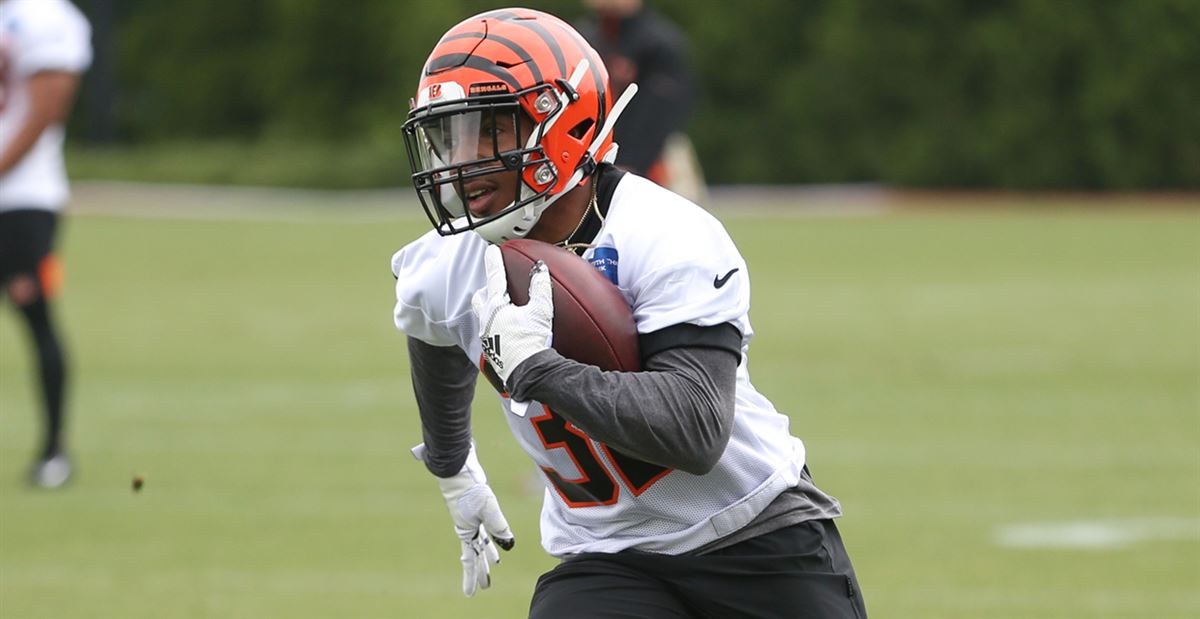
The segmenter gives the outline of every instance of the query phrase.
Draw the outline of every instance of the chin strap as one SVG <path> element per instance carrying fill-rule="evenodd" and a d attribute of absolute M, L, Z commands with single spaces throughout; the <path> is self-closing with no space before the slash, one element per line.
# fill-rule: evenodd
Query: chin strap
<path fill-rule="evenodd" d="M 593 142 L 593 146 L 588 151 L 587 158 L 591 158 L 609 133 L 613 130 L 617 119 L 631 101 L 638 91 L 638 84 L 630 83 L 614 105 L 604 125 Z M 619 145 L 613 143 L 610 147 L 600 158 L 601 163 L 614 163 Z"/>

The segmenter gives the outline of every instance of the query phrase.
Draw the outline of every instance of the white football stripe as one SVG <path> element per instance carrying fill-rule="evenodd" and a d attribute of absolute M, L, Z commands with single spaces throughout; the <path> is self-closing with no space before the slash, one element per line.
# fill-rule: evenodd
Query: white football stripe
<path fill-rule="evenodd" d="M 1145 541 L 1200 541 L 1200 518 L 1175 518 L 1162 517 L 1079 521 L 1030 523 L 1020 523 L 1002 526 L 997 529 L 994 538 L 997 544 L 1004 547 L 1023 548 L 1056 548 L 1101 549 L 1121 548 Z"/>

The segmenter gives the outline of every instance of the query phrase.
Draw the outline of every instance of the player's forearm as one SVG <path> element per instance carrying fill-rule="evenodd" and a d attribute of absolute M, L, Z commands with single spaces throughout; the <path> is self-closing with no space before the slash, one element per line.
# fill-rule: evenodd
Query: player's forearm
<path fill-rule="evenodd" d="M 0 177 L 14 168 L 25 156 L 37 142 L 41 134 L 48 125 L 37 118 L 29 118 L 20 128 L 11 140 L 0 153 Z"/>
<path fill-rule="evenodd" d="M 510 394 L 517 401 L 535 400 L 545 404 L 593 438 L 641 460 L 695 474 L 704 474 L 716 464 L 727 445 L 732 428 L 738 356 L 730 352 L 714 348 L 688 347 L 668 349 L 645 360 L 646 372 L 606 372 L 594 367 L 566 359 L 553 350 L 538 353 L 518 366 L 509 380 Z"/>
<path fill-rule="evenodd" d="M 20 162 L 37 142 L 46 128 L 65 119 L 71 107 L 78 79 L 78 75 L 57 71 L 47 71 L 33 75 L 28 79 L 27 86 L 29 99 L 28 112 L 22 120 L 21 126 L 0 153 L 0 175 L 6 174 Z"/>
<path fill-rule="evenodd" d="M 451 477 L 460 471 L 468 455 L 471 437 L 470 424 L 471 405 L 478 371 L 458 348 L 432 346 L 409 336 L 408 347 L 413 388 L 421 418 L 423 438 L 426 446 L 425 464 L 430 471 L 439 477 Z"/>

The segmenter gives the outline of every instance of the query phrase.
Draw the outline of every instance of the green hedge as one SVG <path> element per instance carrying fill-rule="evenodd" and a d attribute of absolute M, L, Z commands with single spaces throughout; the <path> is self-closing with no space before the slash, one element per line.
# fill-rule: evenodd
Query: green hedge
<path fill-rule="evenodd" d="M 1200 2 L 1193 0 L 806 0 L 756 0 L 736 4 L 714 0 L 662 0 L 654 4 L 689 32 L 703 93 L 690 130 L 711 183 L 878 182 L 920 186 L 1042 188 L 1200 188 Z M 112 105 L 116 135 L 122 144 L 194 143 L 249 144 L 245 152 L 271 153 L 270 144 L 330 144 L 330 153 L 378 153 L 399 159 L 384 165 L 326 165 L 300 182 L 322 186 L 395 185 L 395 170 L 405 170 L 399 131 L 422 61 L 443 31 L 458 20 L 497 4 L 468 0 L 411 1 L 389 0 L 119 0 L 114 22 L 112 54 L 116 86 Z M 583 12 L 578 0 L 528 2 L 573 20 Z M 257 157 L 249 157 L 232 176 L 254 176 Z M 88 136 L 87 118 L 79 118 L 76 136 Z M 86 12 L 102 0 L 79 0 Z"/>

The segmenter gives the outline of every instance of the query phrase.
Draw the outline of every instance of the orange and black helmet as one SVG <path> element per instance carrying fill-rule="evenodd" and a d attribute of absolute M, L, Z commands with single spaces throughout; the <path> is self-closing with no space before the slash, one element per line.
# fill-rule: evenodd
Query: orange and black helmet
<path fill-rule="evenodd" d="M 528 9 L 510 8 L 489 11 L 467 19 L 450 29 L 438 42 L 423 67 L 417 93 L 403 130 L 413 170 L 413 182 L 424 208 L 436 230 L 444 235 L 474 230 L 495 244 L 527 234 L 547 206 L 592 175 L 599 161 L 611 160 L 615 155 L 607 71 L 598 54 L 571 26 L 553 15 Z M 465 205 L 466 181 L 500 171 L 516 172 L 521 180 L 516 199 L 504 209 L 485 217 L 475 216 Z M 519 135 L 528 132 L 528 140 L 504 151 L 488 133 L 499 115 L 510 115 Z"/>

